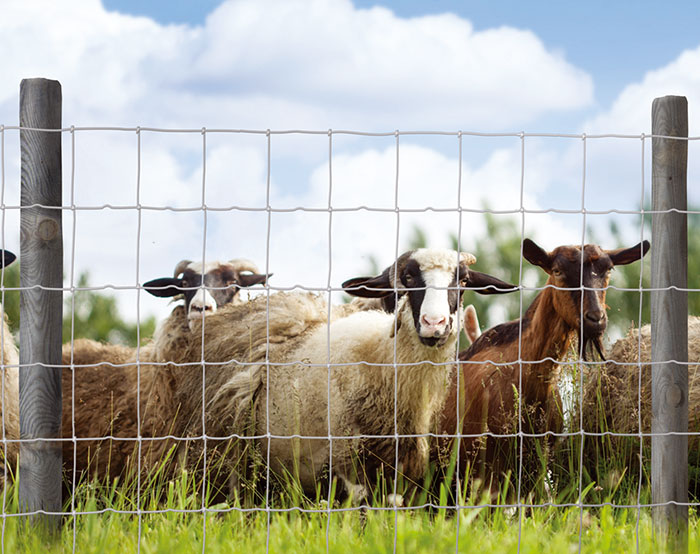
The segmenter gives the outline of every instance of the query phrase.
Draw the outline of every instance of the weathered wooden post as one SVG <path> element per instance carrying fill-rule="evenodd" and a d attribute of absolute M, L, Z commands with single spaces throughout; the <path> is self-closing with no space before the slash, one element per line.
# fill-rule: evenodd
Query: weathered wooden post
<path fill-rule="evenodd" d="M 652 210 L 664 212 L 652 214 L 651 282 L 652 289 L 651 296 L 652 379 L 652 433 L 688 433 L 688 368 L 683 363 L 688 361 L 688 336 L 687 327 L 688 305 L 687 292 L 667 287 L 687 288 L 687 139 L 652 138 Z M 651 473 L 652 485 L 652 504 L 662 504 L 652 509 L 655 530 L 667 543 L 671 550 L 688 552 L 688 437 L 684 434 L 652 435 Z M 653 100 L 652 113 L 652 135 L 688 137 L 688 117 L 687 98 L 678 96 L 667 96 Z"/>
<path fill-rule="evenodd" d="M 19 386 L 20 408 L 20 438 L 31 441 L 20 443 L 19 474 L 19 490 L 20 510 L 24 512 L 60 512 L 62 505 L 62 450 L 60 441 L 44 441 L 36 439 L 61 437 L 62 398 L 61 381 L 62 305 L 63 267 L 61 195 L 62 188 L 61 131 L 50 132 L 30 129 L 61 129 L 62 96 L 60 82 L 44 79 L 24 79 L 20 86 L 21 195 L 20 296 L 20 368 Z M 50 529 L 59 529 L 61 519 L 59 515 L 37 515 L 30 518 L 34 522 L 40 522 Z"/>

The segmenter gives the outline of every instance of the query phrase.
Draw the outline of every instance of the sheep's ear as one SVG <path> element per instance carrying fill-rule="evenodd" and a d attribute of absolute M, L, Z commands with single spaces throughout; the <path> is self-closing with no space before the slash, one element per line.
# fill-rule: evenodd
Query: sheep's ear
<path fill-rule="evenodd" d="M 347 280 L 342 283 L 342 287 L 346 293 L 355 296 L 369 298 L 381 298 L 393 293 L 393 287 L 389 282 L 389 277 L 388 272 L 385 272 L 376 277 L 358 277 Z"/>
<path fill-rule="evenodd" d="M 272 274 L 245 274 L 240 274 L 236 280 L 236 281 L 240 286 L 244 287 L 248 287 L 253 286 L 259 284 L 266 284 L 268 278 L 272 276 Z"/>
<path fill-rule="evenodd" d="M 614 265 L 626 265 L 637 261 L 646 255 L 650 248 L 650 243 L 646 240 L 632 247 L 614 250 L 606 251 Z"/>
<path fill-rule="evenodd" d="M 523 257 L 532 264 L 540 267 L 549 273 L 551 270 L 551 259 L 548 253 L 531 240 L 526 238 L 523 242 Z"/>
<path fill-rule="evenodd" d="M 517 286 L 506 282 L 488 274 L 472 270 L 470 270 L 468 274 L 467 285 L 470 288 L 475 288 L 475 292 L 483 295 L 502 294 L 512 292 L 519 289 Z"/>
<path fill-rule="evenodd" d="M 16 257 L 13 253 L 7 250 L 0 250 L 0 267 L 7 267 L 15 261 Z"/>
<path fill-rule="evenodd" d="M 176 278 L 166 278 L 158 278 L 143 284 L 143 288 L 152 295 L 159 297 L 172 297 L 183 293 L 180 287 L 182 287 L 182 279 Z"/>

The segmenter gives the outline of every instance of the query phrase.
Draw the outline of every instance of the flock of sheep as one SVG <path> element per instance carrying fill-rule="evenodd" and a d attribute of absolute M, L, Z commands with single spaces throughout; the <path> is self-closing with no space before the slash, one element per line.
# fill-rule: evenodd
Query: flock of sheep
<path fill-rule="evenodd" d="M 292 477 L 309 495 L 335 480 L 339 496 L 361 502 L 384 475 L 401 474 L 407 483 L 421 483 L 431 462 L 442 463 L 453 451 L 459 454 L 458 474 L 464 479 L 478 478 L 496 492 L 517 448 L 513 433 L 547 434 L 547 440 L 564 429 L 558 378 L 560 365 L 575 344 L 584 360 L 603 352 L 602 340 L 607 324 L 605 297 L 612 267 L 638 261 L 649 251 L 648 241 L 626 249 L 604 250 L 595 245 L 558 247 L 549 253 L 527 238 L 521 247 L 526 260 L 547 272 L 547 285 L 518 320 L 504 323 L 480 333 L 473 307 L 462 312 L 463 295 L 509 293 L 519 288 L 473 268 L 475 257 L 468 253 L 430 248 L 407 251 L 378 276 L 352 278 L 342 285 L 354 301 L 333 306 L 322 296 L 309 293 L 271 292 L 266 286 L 269 277 L 245 259 L 204 265 L 185 260 L 177 265 L 173 277 L 156 279 L 143 285 L 152 295 L 184 299 L 159 326 L 151 342 L 136 349 L 79 338 L 63 347 L 63 457 L 68 479 L 78 474 L 114 478 L 131 471 L 152 472 L 169 459 L 169 468 L 218 468 L 206 475 L 224 494 L 235 494 L 248 469 L 241 452 L 254 445 L 274 474 Z M 19 450 L 18 367 L 17 349 L 4 317 L 3 334 L 4 394 L 2 409 L 7 465 L 15 467 Z M 266 293 L 243 302 L 240 288 L 265 287 Z M 456 352 L 461 327 L 473 342 L 467 350 Z M 6 266 L 15 258 L 7 251 L 2 259 Z M 638 361 L 633 348 L 626 362 Z M 641 344 L 650 343 L 643 329 Z"/>

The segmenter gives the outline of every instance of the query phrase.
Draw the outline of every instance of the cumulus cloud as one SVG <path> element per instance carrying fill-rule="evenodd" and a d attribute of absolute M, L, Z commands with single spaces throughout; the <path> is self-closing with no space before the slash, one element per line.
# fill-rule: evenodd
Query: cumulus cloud
<path fill-rule="evenodd" d="M 42 75 L 63 81 L 67 116 L 74 124 L 152 124 L 267 128 L 303 125 L 310 128 L 347 127 L 369 130 L 402 127 L 462 128 L 466 127 L 496 129 L 522 125 L 547 112 L 576 109 L 589 105 L 593 96 L 590 76 L 547 48 L 533 33 L 506 27 L 475 32 L 469 21 L 450 14 L 403 19 L 384 8 L 358 9 L 348 0 L 227 0 L 211 13 L 203 26 L 160 25 L 150 19 L 107 12 L 98 0 L 76 0 L 54 3 L 12 0 L 3 4 L 3 46 L 6 53 L 0 98 L 6 117 L 21 78 Z"/>
<path fill-rule="evenodd" d="M 358 9 L 350 1 L 230 0 L 222 3 L 201 26 L 161 25 L 149 19 L 107 11 L 98 0 L 69 0 L 57 3 L 10 0 L 3 4 L 4 79 L 0 82 L 0 124 L 16 123 L 19 80 L 39 76 L 59 79 L 63 86 L 64 124 L 253 129 L 283 128 L 383 130 L 401 128 L 513 130 L 549 113 L 577 110 L 592 104 L 592 79 L 530 32 L 506 27 L 475 32 L 469 21 L 450 14 L 404 19 L 384 8 Z M 549 213 L 520 215 L 519 209 L 567 208 L 568 189 L 580 191 L 581 156 L 550 150 L 528 139 L 523 163 L 520 139 L 464 138 L 464 156 L 459 158 L 456 137 L 439 138 L 401 136 L 398 157 L 394 137 L 333 135 L 288 135 L 234 133 L 164 133 L 126 131 L 76 131 L 75 164 L 72 168 L 70 134 L 64 139 L 64 204 L 100 209 L 64 211 L 65 271 L 90 269 L 92 284 L 127 286 L 169 274 L 179 259 L 249 257 L 274 272 L 274 286 L 338 287 L 345 278 L 369 271 L 370 255 L 385 265 L 406 245 L 415 225 L 425 229 L 431 244 L 448 246 L 450 234 L 459 232 L 466 251 L 483 235 L 481 207 L 515 212 L 501 216 L 519 219 L 528 233 L 574 243 L 581 237 L 581 218 Z M 6 131 L 5 202 L 19 203 L 19 159 L 16 132 Z M 120 306 L 131 316 L 152 312 L 164 315 L 170 308 L 160 299 L 118 291 Z M 8 210 L 5 226 L 7 247 L 18 244 L 18 212 Z"/>
<path fill-rule="evenodd" d="M 610 108 L 592 117 L 581 126 L 589 133 L 622 133 L 640 136 L 644 133 L 648 136 L 652 130 L 651 118 L 652 104 L 655 98 L 671 95 L 685 96 L 688 101 L 688 115 L 689 135 L 697 137 L 700 123 L 700 47 L 685 51 L 667 65 L 647 72 L 641 80 L 625 87 Z M 596 139 L 597 145 L 591 152 L 589 179 L 604 195 L 606 191 L 618 199 L 617 204 L 621 207 L 638 207 L 644 202 L 649 203 L 651 199 L 651 140 L 647 138 L 642 145 L 641 138 L 627 139 Z M 696 140 L 688 143 L 688 202 L 697 207 L 700 203 L 700 189 L 695 185 L 700 177 L 700 143 Z"/>

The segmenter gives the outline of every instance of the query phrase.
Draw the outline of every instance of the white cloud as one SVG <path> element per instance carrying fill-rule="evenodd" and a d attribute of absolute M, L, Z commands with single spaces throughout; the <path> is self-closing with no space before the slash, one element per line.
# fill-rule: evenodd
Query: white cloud
<path fill-rule="evenodd" d="M 228 0 L 211 13 L 202 27 L 160 25 L 150 19 L 107 12 L 97 0 L 77 0 L 53 3 L 12 0 L 3 4 L 3 32 L 0 43 L 6 53 L 0 95 L 3 117 L 10 115 L 19 82 L 24 77 L 47 76 L 63 82 L 66 117 L 74 124 L 180 125 L 266 128 L 294 126 L 317 128 L 348 127 L 366 130 L 420 127 L 497 129 L 522 125 L 545 113 L 575 109 L 591 104 L 592 79 L 557 53 L 550 52 L 533 33 L 505 27 L 476 32 L 468 21 L 451 14 L 404 19 L 383 8 L 358 9 L 348 0 Z"/>
<path fill-rule="evenodd" d="M 641 82 L 630 84 L 622 91 L 609 110 L 598 115 L 586 124 L 586 129 L 590 132 L 609 132 L 638 134 L 651 132 L 651 106 L 655 98 L 670 95 L 679 95 L 688 97 L 690 129 L 698 129 L 700 125 L 691 123 L 695 122 L 700 123 L 700 112 L 697 108 L 700 103 L 700 47 L 681 53 L 678 58 L 662 68 L 647 72 Z"/>
<path fill-rule="evenodd" d="M 3 3 L 1 49 L 6 53 L 0 90 L 0 123 L 16 123 L 19 80 L 42 75 L 62 81 L 64 125 L 263 128 L 348 128 L 366 131 L 402 128 L 513 130 L 546 114 L 590 106 L 593 91 L 590 77 L 544 46 L 534 33 L 505 27 L 476 32 L 468 21 L 451 14 L 404 19 L 383 8 L 357 9 L 348 1 L 230 0 L 211 13 L 203 26 L 161 25 L 151 20 L 106 11 L 98 0 L 68 0 L 58 3 L 13 0 Z M 206 134 L 205 204 L 212 209 L 202 213 L 203 135 L 141 132 L 140 169 L 135 132 L 82 131 L 76 133 L 75 202 L 80 206 L 135 206 L 137 199 L 142 205 L 178 208 L 163 210 L 108 209 L 77 213 L 75 271 L 90 269 L 92 284 L 130 285 L 170 273 L 178 259 L 199 259 L 205 245 L 207 259 L 249 257 L 274 272 L 273 286 L 338 286 L 344 279 L 368 271 L 370 254 L 382 264 L 390 264 L 397 247 L 397 217 L 394 211 L 397 160 L 393 137 L 333 136 L 331 205 L 335 208 L 368 206 L 388 211 L 341 211 L 328 215 L 328 136 L 272 135 L 269 146 L 265 134 Z M 527 147 L 526 164 L 522 165 L 519 139 L 489 147 L 490 139 L 473 139 L 479 154 L 466 147 L 461 173 L 462 239 L 466 251 L 484 234 L 480 215 L 469 212 L 487 203 L 494 209 L 519 210 L 523 167 L 523 206 L 531 210 L 553 206 L 560 183 L 576 188 L 579 158 L 574 155 L 562 158 L 540 146 Z M 460 170 L 455 137 L 447 148 L 427 145 L 402 135 L 399 156 L 398 206 L 410 210 L 457 208 Z M 398 248 L 403 250 L 415 224 L 426 229 L 431 244 L 448 246 L 449 236 L 461 227 L 457 211 L 403 212 L 398 219 Z M 550 214 L 527 215 L 526 232 L 536 228 L 539 236 L 574 242 L 580 237 L 580 222 Z M 17 202 L 19 186 L 18 154 L 6 157 L 7 197 Z M 165 314 L 169 309 L 163 301 L 142 293 L 139 312 Z M 66 272 L 71 265 L 72 216 L 64 212 Z M 64 144 L 64 203 L 70 204 L 69 139 Z M 132 317 L 137 313 L 134 292 L 118 293 L 121 307 Z M 18 243 L 16 211 L 6 222 L 8 248 Z M 265 212 L 269 183 L 270 206 L 277 208 L 314 207 L 322 211 Z"/>

